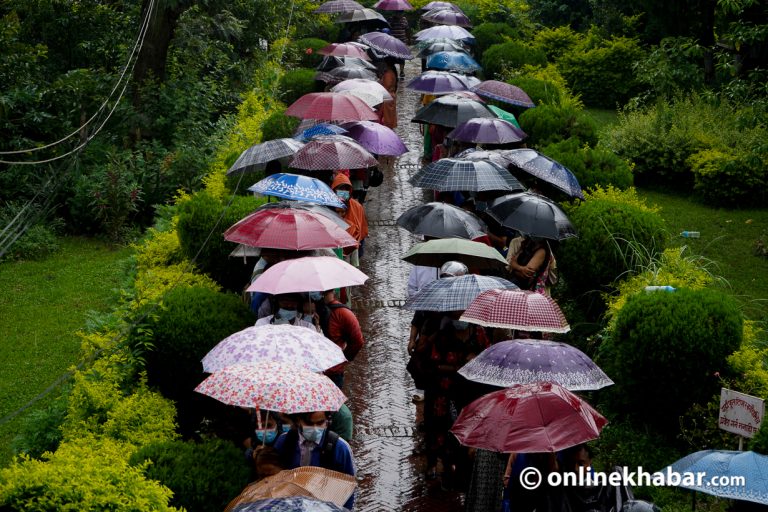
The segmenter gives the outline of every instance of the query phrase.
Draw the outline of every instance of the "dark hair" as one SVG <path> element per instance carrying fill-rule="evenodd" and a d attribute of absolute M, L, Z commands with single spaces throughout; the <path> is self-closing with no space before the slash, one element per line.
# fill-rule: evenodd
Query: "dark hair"
<path fill-rule="evenodd" d="M 294 414 L 289 416 L 296 425 L 300 420 L 307 423 L 310 421 L 310 417 L 317 412 L 321 412 L 325 415 L 326 419 L 330 419 L 330 413 L 325 411 L 316 411 L 312 412 L 307 412 Z"/>

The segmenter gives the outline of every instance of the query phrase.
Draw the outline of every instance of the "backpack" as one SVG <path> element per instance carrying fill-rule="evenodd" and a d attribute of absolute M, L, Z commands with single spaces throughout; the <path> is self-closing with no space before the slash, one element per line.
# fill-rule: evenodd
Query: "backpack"
<path fill-rule="evenodd" d="M 320 324 L 322 331 L 326 337 L 328 337 L 329 327 L 330 318 L 333 311 L 340 308 L 345 308 L 351 310 L 350 308 L 345 305 L 340 303 L 330 304 L 324 304 L 323 302 L 322 307 L 316 307 L 316 311 L 319 317 Z"/>
<path fill-rule="evenodd" d="M 339 439 L 339 435 L 327 428 L 325 435 L 324 442 L 320 454 L 320 467 L 336 471 L 339 471 L 335 458 L 335 450 Z M 293 428 L 285 434 L 285 439 L 281 447 L 280 455 L 281 467 L 288 468 L 291 466 L 296 446 L 299 441 L 299 434 L 297 429 Z"/>

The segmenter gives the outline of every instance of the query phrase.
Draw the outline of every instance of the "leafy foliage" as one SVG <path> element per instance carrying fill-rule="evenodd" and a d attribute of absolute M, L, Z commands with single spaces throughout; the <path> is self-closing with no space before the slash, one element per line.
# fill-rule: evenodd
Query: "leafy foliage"
<path fill-rule="evenodd" d="M 8 236 L 20 229 L 28 222 L 33 222 L 14 243 L 7 250 L 0 261 L 19 260 L 34 260 L 43 258 L 58 251 L 60 247 L 57 235 L 61 233 L 64 226 L 63 221 L 59 218 L 48 219 L 43 207 L 35 203 L 23 203 L 16 201 L 9 201 L 0 207 L 0 225 L 9 230 L 4 233 Z"/>
<path fill-rule="evenodd" d="M 524 131 L 529 135 L 529 143 L 539 147 L 569 139 L 577 140 L 584 144 L 593 145 L 597 144 L 597 125 L 593 118 L 577 105 L 571 104 L 555 105 L 544 104 L 527 110 L 519 116 L 519 122 Z"/>
<path fill-rule="evenodd" d="M 508 23 L 499 22 L 497 23 L 483 23 L 473 28 L 472 34 L 475 38 L 475 47 L 477 55 L 483 55 L 487 49 L 494 45 L 503 43 L 511 39 L 519 37 L 519 35 Z"/>
<path fill-rule="evenodd" d="M 314 69 L 302 68 L 288 71 L 281 77 L 279 88 L 281 97 L 287 104 L 291 104 L 304 95 L 315 91 L 315 77 L 316 72 Z"/>
<path fill-rule="evenodd" d="M 520 68 L 526 64 L 542 66 L 546 65 L 547 61 L 546 56 L 543 51 L 539 49 L 518 41 L 509 41 L 504 43 L 491 45 L 483 54 L 482 59 L 482 65 L 484 73 L 487 79 L 492 79 L 497 76 L 501 76 L 502 72 L 506 69 L 513 69 Z"/>
<path fill-rule="evenodd" d="M 39 458 L 43 453 L 55 451 L 62 440 L 63 434 L 60 427 L 64 421 L 67 409 L 67 402 L 66 395 L 62 395 L 46 403 L 42 408 L 31 411 L 25 418 L 21 429 L 13 440 L 13 449 L 16 454 L 24 454 L 34 458 Z"/>
<path fill-rule="evenodd" d="M 762 155 L 755 151 L 747 153 L 740 153 L 738 149 L 728 148 L 703 150 L 691 155 L 687 162 L 690 166 L 694 175 L 694 188 L 708 204 L 734 206 L 747 203 L 754 204 L 765 204 L 765 200 L 768 196 L 765 191 L 768 186 L 768 174 L 766 170 L 768 162 L 768 151 L 764 151 Z"/>
<path fill-rule="evenodd" d="M 610 151 L 600 146 L 594 147 L 587 145 L 580 145 L 579 140 L 574 137 L 557 143 L 548 145 L 542 148 L 542 153 L 564 165 L 576 176 L 583 190 L 597 186 L 612 186 L 619 189 L 625 189 L 633 185 L 632 173 L 628 163 Z"/>
<path fill-rule="evenodd" d="M 658 45 L 651 48 L 644 58 L 634 63 L 635 77 L 645 90 L 641 96 L 644 100 L 659 98 L 671 98 L 683 92 L 700 90 L 704 84 L 704 74 L 700 64 L 704 50 L 696 41 L 689 38 L 665 38 Z"/>
<path fill-rule="evenodd" d="M 569 54 L 579 44 L 583 41 L 584 36 L 574 31 L 569 26 L 557 26 L 555 27 L 545 27 L 535 33 L 533 44 L 537 47 L 544 51 L 549 61 L 555 62 L 565 55 Z"/>
<path fill-rule="evenodd" d="M 299 119 L 291 116 L 286 116 L 283 111 L 276 111 L 269 116 L 264 122 L 262 129 L 262 139 L 266 141 L 281 138 L 291 138 L 301 122 Z"/>
<path fill-rule="evenodd" d="M 298 67 L 307 68 L 314 68 L 318 66 L 322 60 L 324 56 L 317 51 L 330 44 L 326 41 L 318 38 L 304 38 L 292 42 L 289 48 L 290 56 L 287 60 L 290 62 L 296 62 Z"/>

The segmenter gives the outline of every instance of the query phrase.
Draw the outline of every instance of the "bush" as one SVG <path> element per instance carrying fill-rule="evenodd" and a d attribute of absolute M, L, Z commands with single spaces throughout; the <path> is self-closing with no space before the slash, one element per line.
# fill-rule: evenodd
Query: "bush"
<path fill-rule="evenodd" d="M 768 185 L 768 174 L 766 170 L 768 163 L 768 158 L 761 158 L 758 154 L 739 152 L 739 148 L 706 149 L 695 153 L 688 158 L 688 163 L 694 174 L 694 190 L 706 203 L 714 205 L 733 206 L 750 204 L 759 205 L 764 204 L 767 198 L 766 189 Z"/>
<path fill-rule="evenodd" d="M 173 491 L 171 505 L 191 512 L 215 510 L 223 510 L 231 499 L 238 495 L 248 482 L 249 469 L 243 458 L 242 452 L 231 443 L 216 439 L 197 444 L 192 442 L 176 441 L 150 444 L 136 452 L 130 459 L 130 465 L 139 466 L 149 463 L 145 471 L 146 477 L 156 480 Z"/>
<path fill-rule="evenodd" d="M 542 153 L 564 165 L 574 173 L 583 189 L 593 188 L 597 186 L 607 186 L 611 185 L 619 189 L 625 189 L 633 185 L 633 179 L 629 164 L 614 153 L 600 146 L 594 147 L 580 144 L 578 139 L 570 138 L 564 141 L 546 146 L 542 149 Z"/>
<path fill-rule="evenodd" d="M 327 41 L 316 38 L 305 38 L 294 41 L 290 46 L 291 56 L 297 60 L 299 66 L 305 68 L 314 68 L 318 66 L 322 60 L 324 56 L 318 53 L 318 51 L 329 44 Z"/>
<path fill-rule="evenodd" d="M 300 119 L 290 116 L 285 115 L 283 110 L 271 114 L 265 121 L 262 127 L 262 140 L 267 141 L 282 138 L 288 138 L 292 137 L 297 128 L 300 123 Z"/>
<path fill-rule="evenodd" d="M 505 43 L 491 45 L 483 54 L 482 59 L 483 71 L 486 79 L 492 79 L 497 76 L 500 76 L 505 69 L 514 69 L 523 67 L 524 65 L 545 66 L 547 62 L 546 56 L 542 50 L 530 46 L 516 41 L 509 41 Z"/>
<path fill-rule="evenodd" d="M 315 91 L 315 76 L 316 72 L 314 69 L 301 68 L 287 71 L 281 78 L 279 83 L 280 97 L 286 104 L 290 105 L 304 95 Z"/>
<path fill-rule="evenodd" d="M 524 111 L 518 118 L 521 127 L 529 135 L 528 144 L 537 147 L 541 147 L 568 139 L 573 138 L 581 143 L 593 146 L 597 144 L 597 125 L 594 119 L 583 110 L 575 105 L 567 104 L 560 106 L 544 104 Z"/>
<path fill-rule="evenodd" d="M 67 410 L 67 399 L 65 394 L 47 402 L 41 407 L 33 410 L 24 416 L 23 422 L 18 434 L 13 438 L 12 445 L 14 453 L 27 455 L 33 458 L 38 458 L 45 452 L 52 452 L 56 450 L 63 437 L 61 426 L 64 421 Z"/>
<path fill-rule="evenodd" d="M 681 288 L 673 292 L 639 293 L 629 298 L 619 313 L 610 335 L 600 348 L 598 363 L 615 382 L 608 394 L 611 410 L 644 424 L 651 425 L 672 440 L 676 435 L 679 427 L 679 419 L 694 403 L 706 404 L 720 388 L 719 374 L 727 371 L 726 358 L 740 346 L 743 330 L 743 318 L 736 302 L 729 296 L 717 291 L 705 289 L 693 291 Z"/>
<path fill-rule="evenodd" d="M 535 34 L 533 44 L 544 52 L 548 60 L 554 62 L 558 60 L 565 54 L 571 52 L 576 45 L 583 39 L 583 36 L 575 32 L 569 26 L 559 26 L 550 28 L 543 28 Z"/>
<path fill-rule="evenodd" d="M 521 88 L 526 92 L 535 105 L 540 106 L 545 104 L 554 105 L 560 105 L 562 99 L 568 95 L 558 84 L 554 82 L 525 75 L 507 77 L 506 81 L 511 84 Z"/>
<path fill-rule="evenodd" d="M 519 34 L 507 23 L 483 23 L 473 28 L 472 33 L 475 38 L 475 48 L 476 54 L 481 56 L 485 53 L 487 49 L 494 45 L 503 43 L 509 40 L 518 38 Z"/>
<path fill-rule="evenodd" d="M 0 261 L 7 260 L 33 260 L 43 258 L 58 251 L 59 245 L 57 235 L 62 231 L 64 224 L 62 220 L 57 218 L 49 219 L 42 207 L 34 203 L 27 203 L 19 201 L 8 201 L 0 206 L 0 225 L 9 230 L 4 233 L 4 243 L 11 234 L 23 232 L 10 247 L 2 247 L 6 250 L 5 254 L 0 255 Z"/>

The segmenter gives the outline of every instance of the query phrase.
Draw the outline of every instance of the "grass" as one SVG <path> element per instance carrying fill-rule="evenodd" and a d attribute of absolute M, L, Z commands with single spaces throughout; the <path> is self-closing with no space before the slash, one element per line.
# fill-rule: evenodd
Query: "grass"
<path fill-rule="evenodd" d="M 104 311 L 109 309 L 121 277 L 119 261 L 131 254 L 129 249 L 114 249 L 106 243 L 86 238 L 64 238 L 59 252 L 41 261 L 13 262 L 0 265 L 0 319 L 0 340 L 0 418 L 22 406 L 52 383 L 78 361 L 80 345 L 75 332 L 84 327 L 87 312 L 91 310 Z M 0 466 L 7 465 L 12 453 L 10 443 L 21 425 L 24 413 L 0 426 Z"/>

